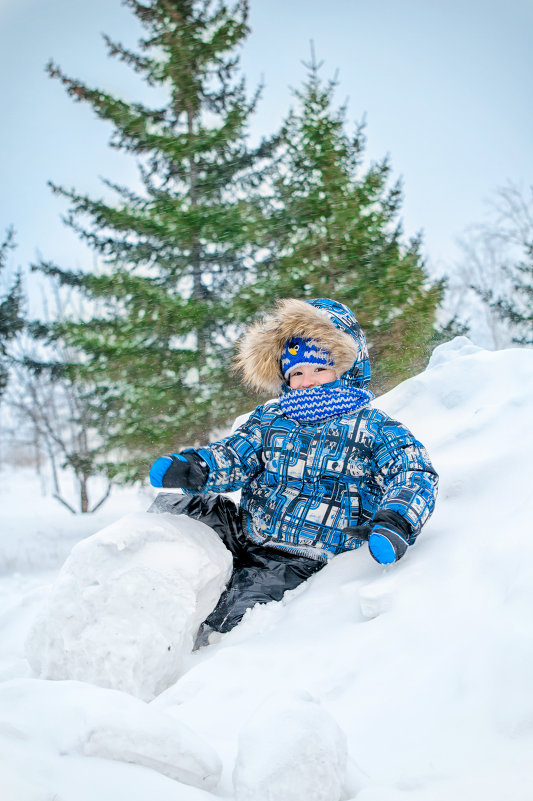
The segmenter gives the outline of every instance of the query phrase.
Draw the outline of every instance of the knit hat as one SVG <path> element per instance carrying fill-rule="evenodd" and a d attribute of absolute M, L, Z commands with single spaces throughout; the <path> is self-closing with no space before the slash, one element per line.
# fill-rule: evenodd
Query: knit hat
<path fill-rule="evenodd" d="M 298 337 L 294 337 L 287 341 L 282 352 L 281 359 L 281 369 L 286 382 L 290 374 L 295 368 L 308 364 L 317 365 L 325 367 L 334 368 L 334 364 L 331 355 L 328 351 L 321 349 L 317 342 L 311 339 L 303 339 Z"/>

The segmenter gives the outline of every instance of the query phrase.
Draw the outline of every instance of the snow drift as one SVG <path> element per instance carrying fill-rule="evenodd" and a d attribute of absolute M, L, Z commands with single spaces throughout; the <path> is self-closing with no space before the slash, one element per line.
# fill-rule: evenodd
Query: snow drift
<path fill-rule="evenodd" d="M 339 557 L 280 602 L 254 607 L 238 627 L 211 645 L 184 656 L 181 677 L 148 704 L 121 693 L 70 681 L 49 682 L 29 678 L 23 657 L 23 642 L 43 603 L 39 577 L 5 577 L 0 583 L 0 594 L 10 609 L 0 619 L 0 674 L 13 679 L 0 686 L 0 797 L 6 801 L 40 801 L 55 795 L 63 801 L 115 801 L 118 793 L 133 801 L 205 801 L 219 797 L 268 799 L 275 789 L 277 801 L 312 796 L 307 779 L 315 776 L 316 799 L 324 788 L 343 801 L 473 801 L 530 801 L 533 782 L 533 634 L 533 542 L 530 505 L 533 438 L 533 349 L 487 352 L 460 338 L 436 349 L 427 370 L 376 400 L 376 405 L 406 423 L 427 447 L 442 480 L 436 510 L 416 544 L 399 564 L 384 568 L 373 562 L 365 548 Z M 124 732 L 117 740 L 123 744 L 131 724 L 121 722 L 122 701 L 110 703 L 105 721 L 94 712 L 98 694 L 114 693 L 150 713 L 150 720 L 140 713 L 133 746 L 110 747 L 116 735 L 101 738 L 97 759 L 86 748 L 88 729 Z M 170 720 L 177 733 L 193 730 L 189 755 L 211 778 L 196 788 L 172 766 L 173 758 L 161 751 Z M 324 755 L 333 772 L 326 775 L 317 769 Z M 9 505 L 9 481 L 4 478 L 2 502 Z M 186 757 L 186 735 L 174 752 Z M 316 728 L 329 732 L 318 748 Z M 30 527 L 30 518 L 20 517 L 20 529 Z M 137 623 L 122 619 L 130 632 Z M 279 785 L 274 778 L 273 767 L 279 767 Z"/>
<path fill-rule="evenodd" d="M 125 693 L 94 687 L 87 683 L 36 681 L 22 679 L 0 684 L 0 709 L 11 720 L 11 735 L 24 739 L 24 730 L 16 723 L 22 713 L 31 715 L 35 722 L 32 733 L 34 744 L 53 753 L 91 756 L 133 763 L 155 770 L 174 780 L 199 787 L 212 788 L 217 784 L 221 771 L 221 763 L 215 751 L 189 727 Z M 11 801 L 10 795 L 2 794 L 3 801 Z M 25 774 L 31 779 L 32 771 L 26 770 Z"/>

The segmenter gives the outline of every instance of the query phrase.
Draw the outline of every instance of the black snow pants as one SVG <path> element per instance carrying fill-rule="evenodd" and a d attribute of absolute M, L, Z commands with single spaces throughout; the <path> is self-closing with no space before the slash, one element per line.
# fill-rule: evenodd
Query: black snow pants
<path fill-rule="evenodd" d="M 227 632 L 238 624 L 248 609 L 259 603 L 281 600 L 286 590 L 293 589 L 323 567 L 325 563 L 303 557 L 288 554 L 252 543 L 245 537 L 243 529 L 242 510 L 229 498 L 216 494 L 188 496 L 171 493 L 160 493 L 149 508 L 148 512 L 183 514 L 207 524 L 216 532 L 233 555 L 233 573 L 215 608 L 203 624 L 202 630 L 208 635 L 209 631 Z"/>

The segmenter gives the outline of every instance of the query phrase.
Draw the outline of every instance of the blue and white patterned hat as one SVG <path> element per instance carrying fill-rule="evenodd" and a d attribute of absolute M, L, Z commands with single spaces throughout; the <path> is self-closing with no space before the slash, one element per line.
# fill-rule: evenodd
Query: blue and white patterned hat
<path fill-rule="evenodd" d="M 329 352 L 321 349 L 317 343 L 311 339 L 304 339 L 295 337 L 287 341 L 283 350 L 281 358 L 281 365 L 283 376 L 287 382 L 290 373 L 296 368 L 308 364 L 319 365 L 325 367 L 334 368 L 334 363 Z"/>

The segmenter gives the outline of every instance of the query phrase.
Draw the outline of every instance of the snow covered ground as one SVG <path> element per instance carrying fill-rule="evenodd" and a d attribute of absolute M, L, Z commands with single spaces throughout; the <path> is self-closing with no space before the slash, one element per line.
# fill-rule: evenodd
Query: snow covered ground
<path fill-rule="evenodd" d="M 151 492 L 116 491 L 106 506 L 92 517 L 76 518 L 54 501 L 40 496 L 38 484 L 29 472 L 5 468 L 0 474 L 0 795 L 1 801 L 147 801 L 199 801 L 223 797 L 242 801 L 531 801 L 533 794 L 533 528 L 531 511 L 533 435 L 533 349 L 487 352 L 460 338 L 437 349 L 427 370 L 377 400 L 376 404 L 407 424 L 425 444 L 442 479 L 436 511 L 418 541 L 401 562 L 385 569 L 374 563 L 365 549 L 341 556 L 278 603 L 255 607 L 237 628 L 209 646 L 183 656 L 179 677 L 151 701 L 141 700 L 142 692 L 117 690 L 117 678 L 131 666 L 113 662 L 114 683 L 99 687 L 85 679 L 51 681 L 35 677 L 25 653 L 38 668 L 51 587 L 57 596 L 59 569 L 76 542 L 113 523 L 110 533 L 128 549 L 145 523 Z M 125 597 L 115 626 L 117 655 L 124 646 L 125 631 L 150 655 L 159 637 L 148 638 L 134 593 L 129 607 Z M 168 576 L 173 561 L 165 545 L 132 561 Z M 110 637 L 94 609 L 93 645 Z M 65 602 L 64 618 L 76 622 L 76 606 Z M 178 518 L 185 536 L 199 535 Z"/>

